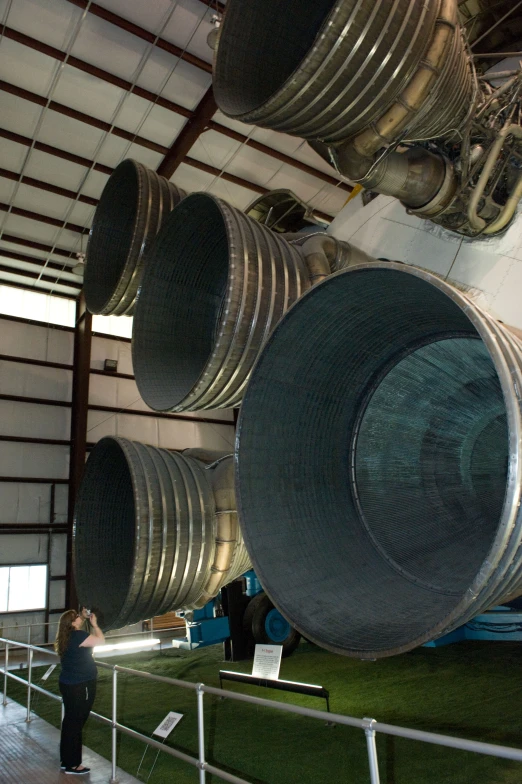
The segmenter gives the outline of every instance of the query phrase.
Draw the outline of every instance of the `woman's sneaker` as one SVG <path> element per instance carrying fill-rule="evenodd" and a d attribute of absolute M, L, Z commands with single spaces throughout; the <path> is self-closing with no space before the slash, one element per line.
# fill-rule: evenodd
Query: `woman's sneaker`
<path fill-rule="evenodd" d="M 65 768 L 64 770 L 65 774 L 80 775 L 84 775 L 90 772 L 90 768 L 86 767 L 83 767 L 79 769 L 78 767 L 74 768 L 70 768 L 66 767 Z"/>

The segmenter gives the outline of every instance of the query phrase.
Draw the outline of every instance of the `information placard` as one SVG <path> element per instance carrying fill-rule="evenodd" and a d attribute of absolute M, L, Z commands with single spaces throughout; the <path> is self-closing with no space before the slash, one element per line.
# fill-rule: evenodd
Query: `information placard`
<path fill-rule="evenodd" d="M 280 645 L 276 645 L 256 644 L 252 675 L 260 678 L 278 681 L 283 647 Z"/>
<path fill-rule="evenodd" d="M 184 715 L 176 712 L 169 712 L 160 724 L 153 732 L 152 734 L 160 737 L 166 739 L 175 727 L 179 722 Z"/>
<path fill-rule="evenodd" d="M 53 663 L 43 675 L 41 679 L 43 681 L 47 680 L 55 669 L 56 669 L 57 665 Z"/>

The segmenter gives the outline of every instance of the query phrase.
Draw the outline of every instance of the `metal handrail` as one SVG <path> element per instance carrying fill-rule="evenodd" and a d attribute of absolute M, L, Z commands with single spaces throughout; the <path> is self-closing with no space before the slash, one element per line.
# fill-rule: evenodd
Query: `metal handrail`
<path fill-rule="evenodd" d="M 194 683 L 95 660 L 96 666 L 112 671 L 112 715 L 111 719 L 91 711 L 93 718 L 112 727 L 111 784 L 117 784 L 116 771 L 116 744 L 118 731 L 196 767 L 199 771 L 199 784 L 205 784 L 207 772 L 233 784 L 251 784 L 245 780 L 213 766 L 205 760 L 204 729 L 204 694 L 208 694 L 300 715 L 330 723 L 343 725 L 363 730 L 366 735 L 371 784 L 380 784 L 376 743 L 376 732 L 385 734 L 471 752 L 522 762 L 522 749 L 481 742 L 382 723 L 372 718 L 361 719 L 252 696 L 198 683 Z M 197 698 L 198 722 L 198 759 L 186 754 L 119 723 L 117 719 L 117 682 L 118 672 L 133 676 L 195 691 Z M 5 643 L 5 664 L 0 671 L 4 676 L 3 705 L 7 705 L 7 681 L 8 677 L 27 686 L 27 722 L 31 722 L 31 689 L 44 694 L 61 702 L 61 697 L 31 682 L 33 651 L 59 658 L 55 652 L 25 643 L 21 643 L 0 637 L 0 642 Z M 10 645 L 27 648 L 28 654 L 28 681 L 8 671 L 8 654 Z"/>

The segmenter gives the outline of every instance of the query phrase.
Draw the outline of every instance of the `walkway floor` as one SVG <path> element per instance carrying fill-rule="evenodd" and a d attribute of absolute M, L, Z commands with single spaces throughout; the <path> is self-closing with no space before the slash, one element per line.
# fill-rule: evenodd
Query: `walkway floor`
<path fill-rule="evenodd" d="M 59 770 L 59 745 L 60 731 L 43 720 L 35 716 L 29 724 L 25 722 L 26 709 L 10 700 L 5 707 L 0 703 L 0 784 L 70 784 L 73 780 L 82 781 L 86 784 L 109 784 L 111 772 L 111 765 L 107 760 L 84 746 L 83 751 L 83 764 L 91 768 L 91 773 L 81 777 L 65 775 Z M 138 780 L 118 768 L 117 777 L 120 784 L 138 784 Z"/>

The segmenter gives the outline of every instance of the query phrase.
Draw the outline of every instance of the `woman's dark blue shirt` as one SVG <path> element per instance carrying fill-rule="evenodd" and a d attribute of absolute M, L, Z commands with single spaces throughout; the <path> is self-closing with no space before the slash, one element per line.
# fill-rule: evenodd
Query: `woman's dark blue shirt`
<path fill-rule="evenodd" d="M 61 672 L 59 680 L 65 684 L 71 685 L 93 680 L 97 678 L 97 669 L 93 659 L 93 649 L 89 647 L 80 647 L 81 643 L 90 635 L 84 631 L 72 630 L 70 636 L 67 648 L 61 657 Z"/>

